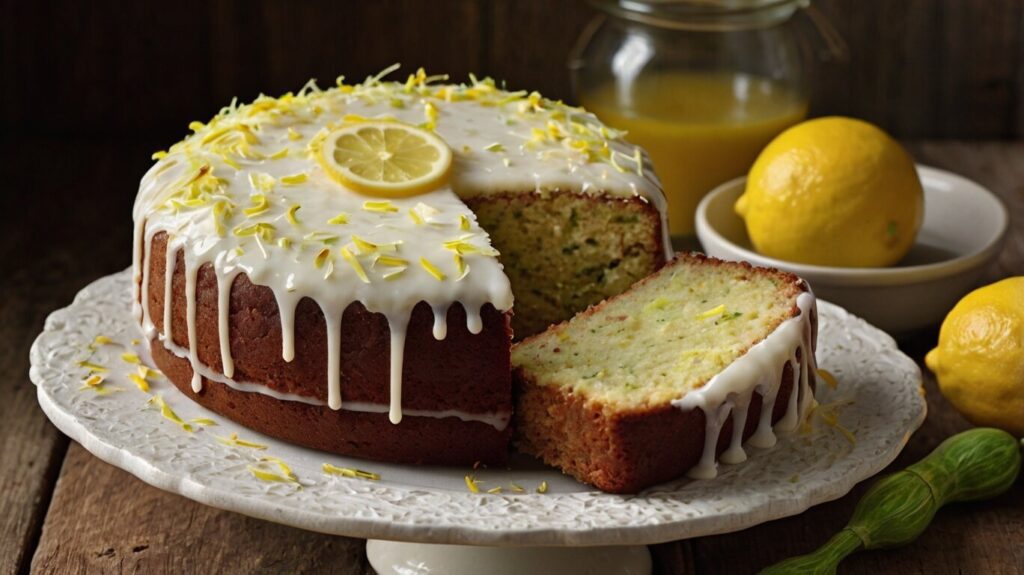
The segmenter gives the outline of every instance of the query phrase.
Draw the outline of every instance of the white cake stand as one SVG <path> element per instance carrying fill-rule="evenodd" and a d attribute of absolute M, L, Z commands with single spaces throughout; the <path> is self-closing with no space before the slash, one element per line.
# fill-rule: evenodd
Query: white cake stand
<path fill-rule="evenodd" d="M 382 572 L 450 572 L 457 572 L 457 564 L 438 565 L 438 557 L 478 571 L 483 560 L 489 573 L 501 573 L 498 568 L 549 570 L 562 563 L 575 568 L 558 572 L 649 572 L 650 560 L 643 545 L 745 529 L 759 523 L 799 513 L 814 505 L 843 496 L 858 482 L 880 471 L 895 458 L 927 413 L 917 364 L 900 352 L 891 337 L 832 304 L 819 302 L 820 324 L 818 360 L 840 382 L 835 389 L 819 384 L 820 413 L 837 413 L 839 426 L 825 425 L 825 418 L 813 416 L 808 427 L 782 437 L 772 450 L 751 449 L 747 463 L 721 467 L 719 477 L 710 481 L 678 480 L 627 497 L 602 493 L 527 458 L 514 458 L 508 470 L 403 466 L 353 459 L 302 448 L 248 430 L 193 403 L 163 378 L 151 381 L 151 394 L 161 396 L 182 419 L 212 418 L 217 426 L 195 424 L 189 433 L 146 403 L 151 398 L 127 377 L 138 368 L 121 357 L 127 350 L 147 359 L 130 311 L 130 271 L 99 279 L 81 291 L 71 306 L 52 313 L 32 348 L 30 377 L 37 386 L 40 405 L 56 426 L 96 456 L 131 473 L 150 484 L 212 506 L 315 531 L 371 539 L 367 549 L 373 566 Z M 280 473 L 275 461 L 260 461 L 267 456 L 278 458 L 292 469 L 298 482 L 264 481 L 253 475 L 252 467 Z M 321 470 L 324 463 L 379 473 L 380 481 L 329 475 Z M 103 393 L 82 387 L 90 369 L 82 360 L 105 367 Z M 231 434 L 268 447 L 264 450 L 228 445 L 217 440 Z M 480 494 L 467 489 L 466 474 L 477 480 Z M 89 347 L 100 334 L 115 343 Z"/>

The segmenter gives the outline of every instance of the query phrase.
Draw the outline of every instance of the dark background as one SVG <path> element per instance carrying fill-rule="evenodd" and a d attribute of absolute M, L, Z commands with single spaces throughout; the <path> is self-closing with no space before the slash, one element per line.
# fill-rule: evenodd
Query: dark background
<path fill-rule="evenodd" d="M 0 88 L 0 132 L 8 136 L 150 139 L 167 144 L 183 136 L 189 120 L 209 118 L 235 95 L 248 102 L 262 91 L 274 95 L 299 88 L 312 76 L 328 87 L 340 73 L 357 82 L 395 62 L 403 63 L 403 75 L 419 66 L 463 80 L 470 71 L 507 80 L 511 88 L 536 89 L 553 98 L 571 99 L 566 59 L 583 26 L 596 14 L 584 0 L 290 0 L 230 0 L 151 2 L 0 0 L 0 50 L 3 84 Z M 815 0 L 816 5 L 849 44 L 849 61 L 818 64 L 812 113 L 853 115 L 876 123 L 902 138 L 1012 138 L 1024 133 L 1024 38 L 1022 32 L 1024 0 Z"/>

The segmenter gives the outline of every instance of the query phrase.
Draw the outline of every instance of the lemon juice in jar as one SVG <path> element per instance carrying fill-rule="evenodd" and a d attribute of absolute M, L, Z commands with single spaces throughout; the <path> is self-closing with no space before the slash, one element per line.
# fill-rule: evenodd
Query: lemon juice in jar
<path fill-rule="evenodd" d="M 796 30 L 791 26 L 790 17 L 804 3 L 798 0 L 597 0 L 592 3 L 603 12 L 583 34 L 571 63 L 578 102 L 612 127 L 628 131 L 626 139 L 648 150 L 667 197 L 670 231 L 676 244 L 692 244 L 695 208 L 703 196 L 719 184 L 746 173 L 762 148 L 777 134 L 806 118 L 808 104 L 804 53 Z"/>

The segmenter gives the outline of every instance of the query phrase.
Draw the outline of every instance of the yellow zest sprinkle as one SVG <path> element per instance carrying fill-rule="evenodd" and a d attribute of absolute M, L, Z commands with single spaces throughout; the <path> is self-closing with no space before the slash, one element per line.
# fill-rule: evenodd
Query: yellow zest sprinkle
<path fill-rule="evenodd" d="M 167 157 L 168 153 L 165 151 L 160 151 L 154 152 L 151 156 L 152 161 L 153 160 L 161 160 Z"/>
<path fill-rule="evenodd" d="M 99 335 L 94 338 L 93 343 L 97 345 L 104 345 L 108 344 L 113 343 L 113 339 L 103 335 Z"/>
<path fill-rule="evenodd" d="M 311 232 L 303 237 L 303 241 L 318 242 L 327 245 L 333 245 L 338 240 L 338 236 L 336 235 L 323 232 Z"/>
<path fill-rule="evenodd" d="M 276 182 L 276 179 L 272 176 L 266 173 L 258 172 L 252 172 L 247 176 L 251 186 L 254 190 L 266 192 L 271 190 Z"/>
<path fill-rule="evenodd" d="M 470 219 L 464 214 L 460 214 L 460 222 L 459 224 L 460 230 L 466 231 L 470 231 L 471 224 Z"/>
<path fill-rule="evenodd" d="M 436 279 L 443 282 L 446 276 L 435 266 L 428 260 L 424 257 L 420 257 L 420 262 L 421 266 Z"/>
<path fill-rule="evenodd" d="M 288 249 L 291 247 L 292 241 L 289 237 L 280 237 L 277 242 L 278 246 L 284 249 Z"/>
<path fill-rule="evenodd" d="M 348 215 L 344 212 L 339 214 L 327 221 L 328 224 L 334 225 L 347 224 L 349 221 Z"/>
<path fill-rule="evenodd" d="M 307 181 L 308 177 L 306 173 L 302 172 L 295 174 L 281 177 L 280 181 L 286 185 L 295 185 L 300 184 Z"/>
<path fill-rule="evenodd" d="M 192 423 L 205 426 L 216 426 L 218 425 L 216 421 L 212 419 L 208 418 L 194 418 L 189 421 Z"/>
<path fill-rule="evenodd" d="M 698 315 L 696 319 L 701 320 L 706 319 L 714 316 L 724 314 L 726 310 L 725 304 L 723 304 L 716 307 L 706 311 Z"/>
<path fill-rule="evenodd" d="M 374 212 L 397 212 L 398 208 L 394 206 L 391 202 L 386 200 L 384 201 L 368 201 L 364 202 L 363 207 L 364 210 Z"/>
<path fill-rule="evenodd" d="M 282 472 L 291 480 L 297 482 L 298 480 L 292 470 L 284 461 L 279 458 L 270 456 L 261 457 L 261 462 L 270 462 L 275 463 Z"/>
<path fill-rule="evenodd" d="M 380 254 L 375 257 L 374 265 L 379 265 L 391 267 L 408 266 L 408 261 L 402 258 Z"/>
<path fill-rule="evenodd" d="M 246 226 L 242 226 L 236 227 L 233 231 L 234 235 L 240 237 L 255 236 L 266 241 L 273 241 L 276 230 L 275 226 L 269 223 L 262 222 Z"/>
<path fill-rule="evenodd" d="M 241 447 L 259 450 L 266 450 L 269 446 L 240 439 L 236 433 L 232 433 L 227 437 L 216 437 L 217 441 L 225 445 L 236 447 Z"/>
<path fill-rule="evenodd" d="M 371 242 L 364 240 L 356 235 L 353 234 L 351 237 L 353 242 L 361 254 L 367 254 L 377 252 L 378 246 Z"/>
<path fill-rule="evenodd" d="M 135 383 L 138 388 L 142 391 L 147 393 L 150 391 L 149 384 L 146 379 L 137 374 L 128 374 L 128 378 Z"/>
<path fill-rule="evenodd" d="M 637 174 L 642 177 L 644 176 L 643 165 L 643 161 L 641 148 L 637 147 L 634 150 L 633 158 L 636 163 Z"/>
<path fill-rule="evenodd" d="M 360 478 L 374 480 L 380 480 L 380 475 L 379 474 L 354 468 L 341 467 L 335 466 L 329 463 L 323 463 L 322 470 L 326 473 L 332 475 L 338 475 L 353 478 Z"/>
<path fill-rule="evenodd" d="M 546 493 L 548 490 L 548 484 L 546 481 L 542 481 L 536 490 L 537 493 L 542 494 Z"/>
<path fill-rule="evenodd" d="M 99 365 L 85 360 L 77 362 L 77 366 L 83 367 L 87 369 L 93 373 L 101 373 L 109 371 L 108 368 Z"/>
<path fill-rule="evenodd" d="M 525 489 L 517 484 L 511 482 L 510 487 L 512 491 L 517 493 L 521 493 L 525 492 Z"/>
<path fill-rule="evenodd" d="M 102 376 L 97 374 L 93 374 L 87 378 L 84 382 L 85 385 L 91 387 L 96 387 L 101 386 L 104 380 Z"/>
<path fill-rule="evenodd" d="M 503 165 L 506 167 L 510 167 L 512 163 L 510 158 L 505 157 L 505 158 L 502 159 Z"/>
<path fill-rule="evenodd" d="M 503 491 L 501 486 L 497 486 L 495 487 L 487 490 L 488 495 L 489 494 L 499 494 Z"/>
<path fill-rule="evenodd" d="M 228 216 L 230 216 L 230 205 L 225 201 L 219 201 L 214 204 L 212 211 L 218 236 L 224 236 L 226 232 L 224 224 L 224 219 Z"/>
<path fill-rule="evenodd" d="M 233 159 L 226 154 L 220 154 L 222 161 L 229 166 L 236 170 L 240 170 L 241 166 L 238 162 Z"/>
<path fill-rule="evenodd" d="M 331 256 L 331 252 L 330 248 L 322 248 L 313 261 L 316 268 L 321 268 L 328 260 Z"/>
<path fill-rule="evenodd" d="M 270 206 L 270 204 L 267 198 L 264 194 L 254 194 L 251 199 L 253 206 L 243 210 L 243 213 L 249 216 L 254 216 L 262 213 L 268 210 Z"/>
<path fill-rule="evenodd" d="M 137 374 L 141 377 L 145 379 L 153 378 L 158 379 L 162 377 L 162 374 L 158 371 L 141 364 L 137 366 Z"/>
<path fill-rule="evenodd" d="M 469 270 L 468 266 L 465 262 L 463 257 L 458 253 L 453 254 L 453 255 L 456 266 L 459 276 L 456 281 L 460 281 L 467 275 Z"/>
<path fill-rule="evenodd" d="M 269 159 L 275 160 L 287 157 L 290 151 L 287 146 L 269 156 Z"/>
<path fill-rule="evenodd" d="M 295 481 L 288 477 L 269 471 L 264 470 L 254 466 L 247 466 L 247 468 L 254 477 L 263 481 L 273 482 L 294 483 Z"/>
<path fill-rule="evenodd" d="M 410 217 L 416 225 L 422 225 L 425 223 L 422 217 L 414 208 L 410 208 L 409 213 Z"/>
<path fill-rule="evenodd" d="M 302 137 L 294 128 L 290 127 L 287 130 L 288 138 L 293 141 L 301 139 Z"/>
<path fill-rule="evenodd" d="M 294 204 L 286 211 L 286 218 L 289 223 L 295 226 L 300 225 L 300 221 L 298 219 L 296 215 L 297 211 L 302 207 L 298 204 Z"/>
<path fill-rule="evenodd" d="M 475 493 L 479 493 L 480 491 L 477 480 L 471 475 L 466 475 L 464 478 L 465 483 L 470 492 Z"/>
<path fill-rule="evenodd" d="M 447 249 L 454 251 L 459 254 L 480 254 L 490 256 L 498 256 L 498 251 L 490 247 L 480 247 L 468 241 L 475 235 L 467 234 L 454 240 L 445 241 L 442 245 Z"/>
<path fill-rule="evenodd" d="M 427 101 L 425 104 L 425 109 L 426 123 L 425 128 L 431 130 L 435 129 L 439 114 L 437 107 L 431 102 Z"/>
<path fill-rule="evenodd" d="M 391 280 L 395 279 L 401 275 L 405 271 L 406 267 L 400 267 L 391 271 L 385 272 L 387 273 L 382 274 L 383 279 L 387 280 Z"/>
<path fill-rule="evenodd" d="M 197 132 L 203 129 L 206 126 L 201 122 L 197 121 L 193 121 L 188 124 L 188 129 L 194 132 Z"/>
<path fill-rule="evenodd" d="M 500 142 L 495 142 L 484 147 L 483 150 L 490 152 L 501 152 L 506 151 L 504 147 Z"/>
<path fill-rule="evenodd" d="M 343 258 L 353 268 L 360 280 L 364 283 L 370 283 L 370 281 L 362 266 L 356 257 L 349 251 L 347 247 L 343 247 L 341 250 L 341 254 Z"/>
<path fill-rule="evenodd" d="M 162 416 L 180 426 L 185 432 L 192 432 L 193 430 L 192 426 L 182 420 L 170 407 L 160 395 L 157 395 L 150 399 L 148 403 L 155 404 L 159 407 Z"/>
<path fill-rule="evenodd" d="M 838 386 L 838 382 L 834 375 L 828 371 L 824 369 L 818 369 L 817 373 L 826 383 L 830 389 L 835 390 Z"/>
<path fill-rule="evenodd" d="M 134 339 L 130 341 L 132 346 L 141 344 L 139 339 Z"/>

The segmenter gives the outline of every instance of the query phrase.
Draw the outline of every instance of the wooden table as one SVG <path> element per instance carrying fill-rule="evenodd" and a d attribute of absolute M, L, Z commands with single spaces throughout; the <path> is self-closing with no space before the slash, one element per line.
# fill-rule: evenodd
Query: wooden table
<path fill-rule="evenodd" d="M 369 573 L 361 540 L 308 532 L 214 509 L 151 487 L 90 455 L 55 429 L 40 411 L 28 373 L 28 350 L 50 311 L 68 304 L 79 289 L 93 279 L 122 269 L 130 263 L 130 208 L 140 176 L 150 164 L 149 153 L 159 145 L 41 140 L 0 144 L 0 219 L 0 374 L 0 436 L 3 458 L 0 467 L 0 574 L 31 571 L 41 573 L 117 572 L 174 573 L 251 571 Z M 990 502 L 957 505 L 941 511 L 927 532 L 909 548 L 861 553 L 845 562 L 842 573 L 1024 573 L 1024 479 L 1009 492 Z M 813 549 L 845 523 L 864 488 L 863 483 L 842 499 L 818 506 L 799 516 L 767 523 L 741 532 L 652 546 L 657 573 L 750 573 L 779 559 Z M 920 162 L 959 172 L 987 186 L 1002 197 L 1013 213 L 1011 238 L 988 279 L 1024 273 L 1024 143 L 926 142 L 910 146 Z M 940 395 L 931 375 L 924 370 L 930 415 L 892 468 L 902 468 L 923 456 L 944 438 L 969 426 Z M 935 330 L 901 342 L 901 347 L 918 361 L 935 342 Z"/>

